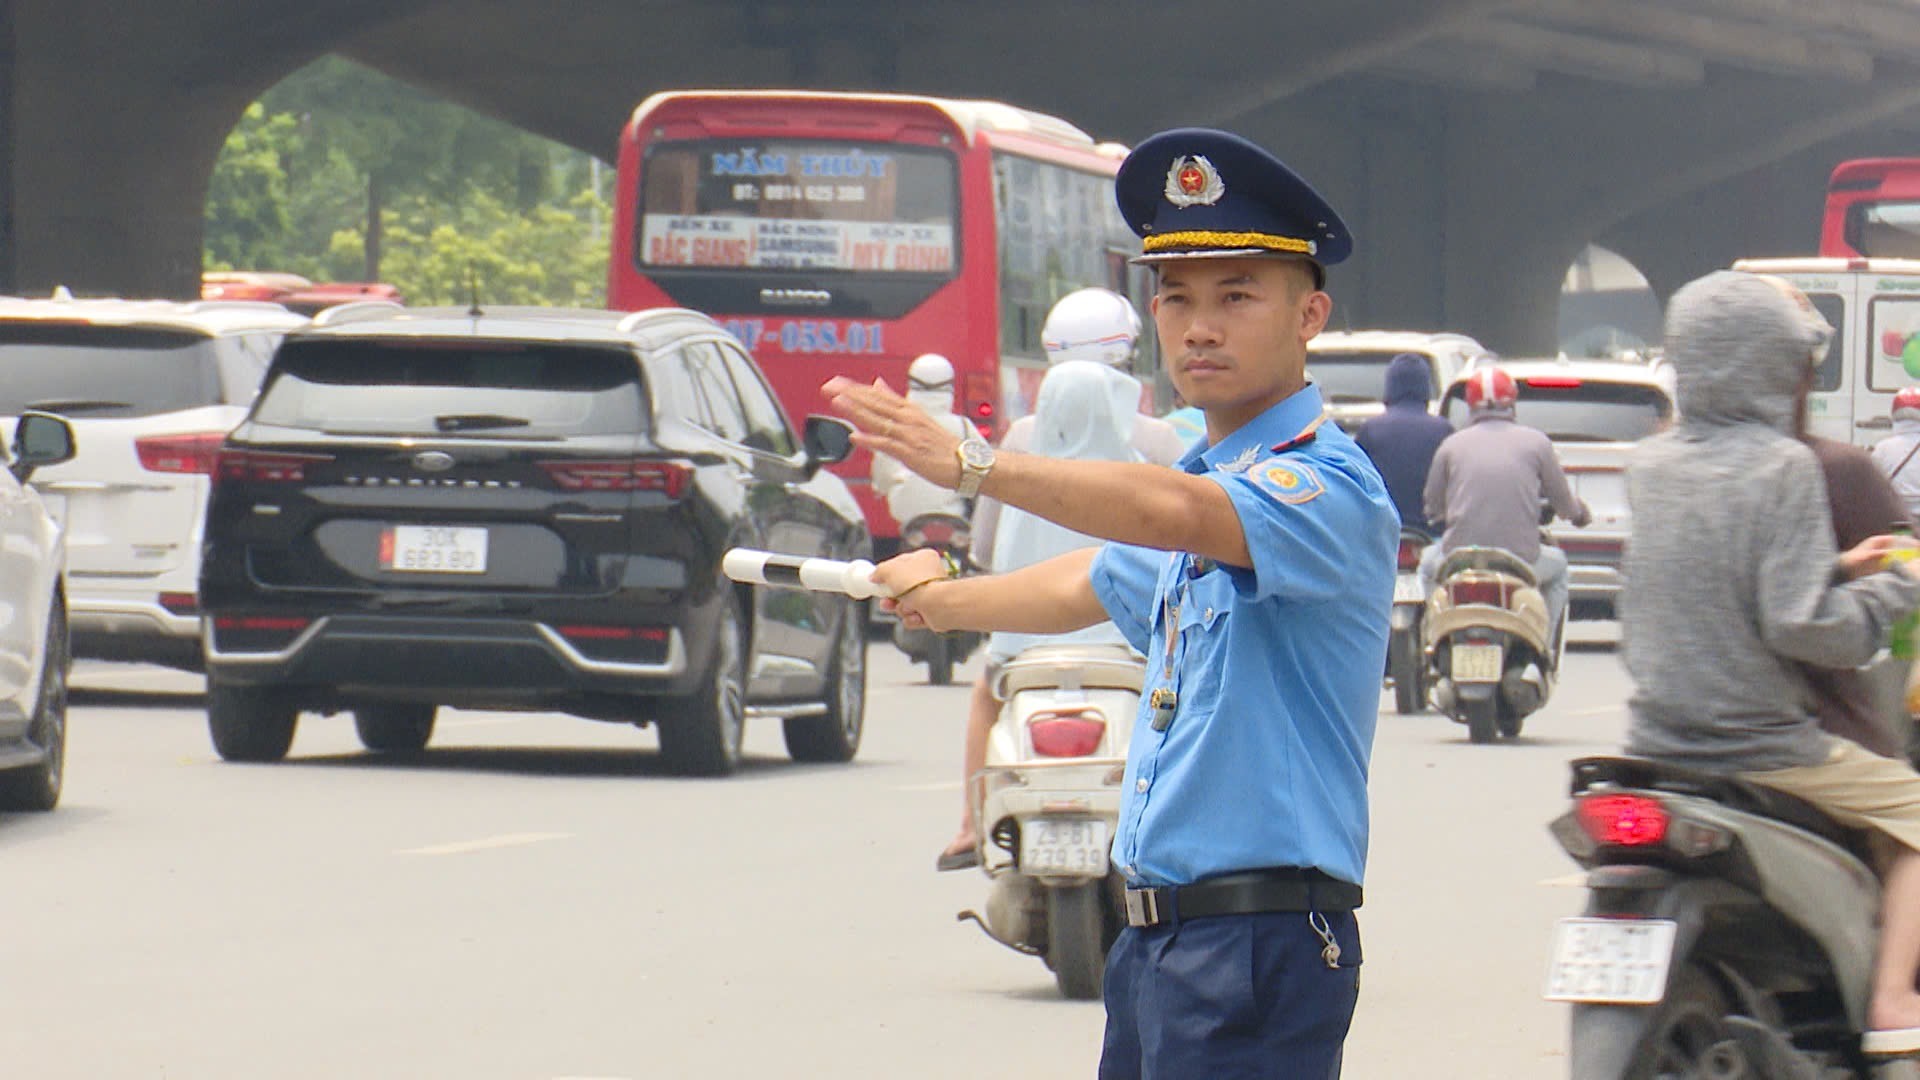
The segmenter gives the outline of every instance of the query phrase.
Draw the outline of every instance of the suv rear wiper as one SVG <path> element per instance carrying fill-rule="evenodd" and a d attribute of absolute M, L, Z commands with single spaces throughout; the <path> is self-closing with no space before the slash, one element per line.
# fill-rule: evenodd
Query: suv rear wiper
<path fill-rule="evenodd" d="M 87 412 L 118 409 L 132 409 L 132 403 L 122 401 L 98 399 L 50 399 L 30 403 L 26 406 L 27 410 L 61 413 Z"/>
<path fill-rule="evenodd" d="M 449 414 L 436 416 L 434 420 L 436 428 L 443 432 L 451 432 L 480 429 L 526 427 L 531 425 L 531 421 L 527 418 L 493 414 L 477 413 L 475 414 Z"/>

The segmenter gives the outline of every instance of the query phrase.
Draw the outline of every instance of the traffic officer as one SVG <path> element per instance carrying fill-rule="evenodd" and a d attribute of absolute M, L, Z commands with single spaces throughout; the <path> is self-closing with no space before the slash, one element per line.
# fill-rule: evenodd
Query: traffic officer
<path fill-rule="evenodd" d="M 1226 132 L 1183 128 L 1148 138 L 1124 162 L 1116 179 L 1118 204 L 1158 275 L 1153 315 L 1175 388 L 1205 415 L 1208 436 L 1171 469 L 1136 463 L 1066 461 L 1002 452 L 971 440 L 958 444 L 887 387 L 835 378 L 824 389 L 836 409 L 855 423 L 859 444 L 887 453 L 933 481 L 989 496 L 1108 542 L 1009 573 L 951 580 L 928 552 L 894 558 L 875 571 L 908 624 L 1056 634 L 1111 618 L 1149 661 L 1144 699 L 1129 751 L 1112 861 L 1126 880 L 1127 927 L 1109 954 L 1105 986 L 1107 1025 L 1100 1077 L 1336 1076 L 1357 992 L 1360 951 L 1356 920 L 1368 832 L 1366 784 L 1396 562 L 1398 519 L 1378 472 L 1350 438 L 1323 421 L 1322 395 L 1305 377 L 1306 345 L 1329 320 L 1323 268 L 1348 256 L 1352 241 L 1341 219 L 1309 185 L 1264 149 Z"/>

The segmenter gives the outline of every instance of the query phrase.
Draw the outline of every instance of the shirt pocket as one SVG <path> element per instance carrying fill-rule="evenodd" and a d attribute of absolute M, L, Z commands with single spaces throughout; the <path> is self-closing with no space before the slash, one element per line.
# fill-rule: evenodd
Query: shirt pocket
<path fill-rule="evenodd" d="M 1187 603 L 1180 617 L 1181 668 L 1179 674 L 1180 712 L 1192 715 L 1212 715 L 1220 701 L 1230 620 L 1232 586 L 1224 572 L 1216 570 L 1195 582 L 1189 592 Z"/>

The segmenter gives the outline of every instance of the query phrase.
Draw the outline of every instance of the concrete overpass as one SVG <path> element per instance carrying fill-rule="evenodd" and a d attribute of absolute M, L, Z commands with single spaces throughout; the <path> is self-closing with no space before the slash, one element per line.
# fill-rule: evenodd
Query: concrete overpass
<path fill-rule="evenodd" d="M 1591 240 L 1630 256 L 1661 291 L 1742 254 L 1810 250 L 1816 239 L 1824 172 L 1843 156 L 1914 152 L 1920 137 L 1920 0 L 1359 0 L 1338 4 L 1277 0 L 1115 0 L 1099 5 L 1023 0 L 903 1 L 884 13 L 866 0 L 575 0 L 547 5 L 501 0 L 0 0 L 0 291 L 40 291 L 61 282 L 86 291 L 186 295 L 197 289 L 205 183 L 223 138 L 247 103 L 297 67 L 332 51 L 564 143 L 610 158 L 616 130 L 639 99 L 661 87 L 722 85 L 892 89 L 1008 100 L 1065 116 L 1101 137 L 1128 140 L 1176 123 L 1228 125 L 1273 147 L 1318 183 L 1355 226 L 1361 253 L 1336 275 L 1336 292 L 1353 324 L 1461 328 L 1510 353 L 1551 348 L 1558 291 L 1568 261 Z"/>

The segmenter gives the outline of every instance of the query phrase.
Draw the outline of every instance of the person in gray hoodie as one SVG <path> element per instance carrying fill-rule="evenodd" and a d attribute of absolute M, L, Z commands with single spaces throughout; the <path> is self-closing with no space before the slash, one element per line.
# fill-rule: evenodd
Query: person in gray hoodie
<path fill-rule="evenodd" d="M 1905 761 L 1883 758 L 1820 730 L 1802 663 L 1838 669 L 1859 666 L 1873 658 L 1895 621 L 1920 607 L 1920 581 L 1913 562 L 1889 562 L 1887 555 L 1914 542 L 1875 536 L 1842 555 L 1836 551 L 1822 472 L 1813 452 L 1795 438 L 1795 392 L 1805 369 L 1825 346 L 1830 330 L 1795 288 L 1780 280 L 1723 270 L 1678 290 L 1669 307 L 1665 337 L 1678 384 L 1679 423 L 1635 447 L 1627 473 L 1633 532 L 1626 551 L 1622 617 L 1624 659 L 1634 683 L 1628 752 L 1745 778 L 1801 797 L 1846 824 L 1876 830 L 1894 842 L 1884 873 L 1883 919 L 1864 1051 L 1903 1054 L 1920 1048 L 1920 775 Z"/>

